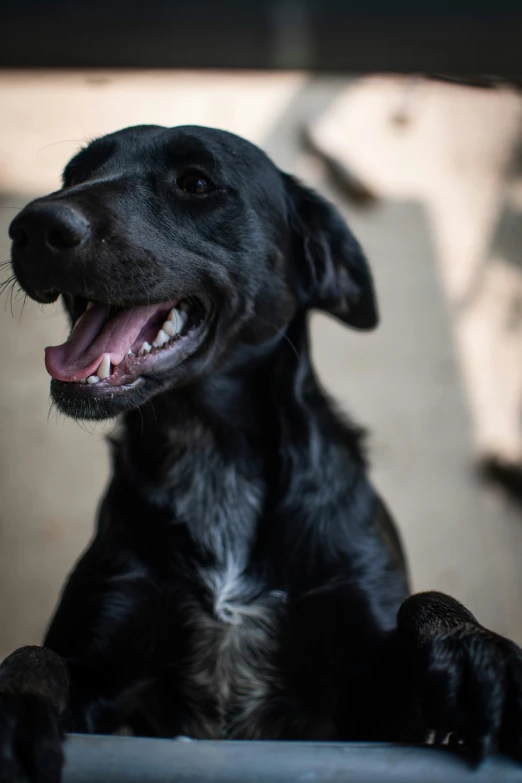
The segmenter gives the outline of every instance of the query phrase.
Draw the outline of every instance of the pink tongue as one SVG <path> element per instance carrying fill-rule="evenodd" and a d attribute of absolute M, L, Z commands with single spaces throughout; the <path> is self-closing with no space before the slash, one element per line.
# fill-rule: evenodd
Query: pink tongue
<path fill-rule="evenodd" d="M 77 322 L 67 341 L 59 346 L 45 348 L 45 363 L 48 373 L 55 379 L 68 382 L 78 381 L 96 373 L 105 353 L 110 355 L 111 364 L 117 365 L 123 360 L 147 323 L 159 309 L 165 308 L 165 304 L 136 307 L 128 310 L 124 310 L 109 318 L 110 309 L 108 305 L 96 304 L 84 313 Z"/>

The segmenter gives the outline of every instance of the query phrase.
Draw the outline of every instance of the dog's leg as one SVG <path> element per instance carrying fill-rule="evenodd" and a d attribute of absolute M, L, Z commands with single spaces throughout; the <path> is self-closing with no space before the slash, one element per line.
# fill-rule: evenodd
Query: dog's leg
<path fill-rule="evenodd" d="M 411 662 L 410 692 L 413 706 L 417 705 L 427 728 L 431 731 L 435 741 L 441 743 L 449 734 L 467 746 L 475 761 L 480 761 L 491 748 L 496 748 L 522 760 L 522 650 L 509 640 L 489 631 L 480 625 L 470 612 L 455 600 L 443 594 L 428 592 L 412 596 L 403 603 L 398 615 L 399 640 L 403 647 L 404 659 Z"/>
<path fill-rule="evenodd" d="M 281 636 L 281 673 L 287 689 L 282 690 L 287 722 L 281 713 L 281 738 L 425 742 L 431 737 L 438 743 L 458 740 L 476 763 L 495 748 L 522 761 L 522 650 L 514 643 L 483 628 L 469 612 L 454 599 L 438 593 L 419 594 L 406 599 L 399 612 L 397 629 L 384 630 L 378 621 L 366 594 L 348 587 L 332 586 L 310 592 L 289 606 L 289 621 Z M 274 721 L 270 724 L 267 719 L 265 736 L 269 736 Z"/>
<path fill-rule="evenodd" d="M 63 758 L 62 741 L 65 731 L 112 733 L 127 725 L 127 721 L 150 695 L 151 679 L 146 670 L 146 654 L 152 638 L 147 621 L 153 610 L 154 588 L 125 572 L 117 573 L 115 564 L 99 561 L 96 547 L 86 554 L 69 580 L 45 640 L 45 647 L 24 647 L 9 656 L 0 667 L 0 783 L 59 783 Z"/>
<path fill-rule="evenodd" d="M 23 647 L 11 654 L 0 666 L 0 783 L 56 783 L 60 780 L 63 761 L 62 745 L 64 726 L 64 717 L 68 699 L 69 682 L 67 668 L 59 656 L 45 647 Z"/>
<path fill-rule="evenodd" d="M 78 591 L 76 571 L 69 581 L 44 643 L 62 656 L 69 670 L 70 682 L 68 709 L 69 730 L 83 733 L 112 734 L 128 726 L 128 720 L 148 697 L 154 683 L 146 670 L 147 644 L 151 643 L 152 636 L 143 620 L 143 613 L 150 608 L 139 587 L 124 583 L 122 589 L 109 590 L 103 583 L 93 579 L 88 593 L 86 584 Z"/>
<path fill-rule="evenodd" d="M 282 685 L 278 722 L 274 721 L 271 711 L 263 721 L 263 738 L 273 738 L 275 725 L 280 729 L 277 737 L 283 739 L 381 741 L 403 739 L 412 722 L 405 723 L 401 699 L 404 689 L 399 676 L 402 665 L 401 656 L 397 652 L 397 633 L 395 629 L 385 630 L 371 596 L 348 581 L 334 580 L 334 582 L 313 590 L 290 602 L 279 640 L 280 681 Z"/>

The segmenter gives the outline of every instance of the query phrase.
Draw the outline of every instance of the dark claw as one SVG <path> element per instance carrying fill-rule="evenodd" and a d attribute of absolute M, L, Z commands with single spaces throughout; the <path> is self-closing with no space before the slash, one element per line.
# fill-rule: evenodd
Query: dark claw
<path fill-rule="evenodd" d="M 445 729 L 438 728 L 435 732 L 433 744 L 436 747 L 440 747 L 443 745 L 446 738 L 449 732 Z"/>

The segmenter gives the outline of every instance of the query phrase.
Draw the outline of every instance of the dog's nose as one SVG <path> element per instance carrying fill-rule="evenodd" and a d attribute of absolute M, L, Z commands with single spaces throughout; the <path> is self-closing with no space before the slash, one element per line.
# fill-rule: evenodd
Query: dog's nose
<path fill-rule="evenodd" d="M 90 234 L 90 225 L 88 219 L 78 210 L 72 206 L 61 203 L 36 203 L 28 206 L 13 220 L 9 228 L 9 235 L 13 243 L 13 248 L 17 253 L 22 254 L 35 250 L 49 250 L 55 253 L 71 250 L 85 243 Z"/>

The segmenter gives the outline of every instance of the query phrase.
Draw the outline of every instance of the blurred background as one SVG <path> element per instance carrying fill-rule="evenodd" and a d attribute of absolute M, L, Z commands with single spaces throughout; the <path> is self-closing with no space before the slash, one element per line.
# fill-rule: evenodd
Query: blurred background
<path fill-rule="evenodd" d="M 485 625 L 522 643 L 522 506 L 515 496 L 522 467 L 522 96 L 506 86 L 490 90 L 411 77 L 377 76 L 354 78 L 289 71 L 18 71 L 0 71 L 0 261 L 9 259 L 8 223 L 27 201 L 58 187 L 61 168 L 80 146 L 97 136 L 131 124 L 204 124 L 234 131 L 261 146 L 285 170 L 294 173 L 335 202 L 365 248 L 374 272 L 381 310 L 381 324 L 375 333 L 357 335 L 322 315 L 313 316 L 313 350 L 322 380 L 343 408 L 369 429 L 373 479 L 390 507 L 405 540 L 415 590 L 438 588 L 463 601 Z M 112 425 L 80 426 L 49 410 L 48 381 L 43 362 L 43 347 L 63 342 L 67 329 L 59 304 L 44 308 L 3 294 L 0 311 L 0 657 L 22 644 L 39 643 L 65 577 L 91 536 L 97 505 L 110 470 L 104 437 Z M 512 479 L 509 493 L 504 483 L 484 481 L 483 465 L 500 467 Z"/>

